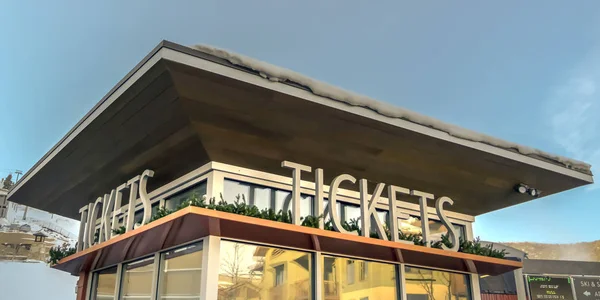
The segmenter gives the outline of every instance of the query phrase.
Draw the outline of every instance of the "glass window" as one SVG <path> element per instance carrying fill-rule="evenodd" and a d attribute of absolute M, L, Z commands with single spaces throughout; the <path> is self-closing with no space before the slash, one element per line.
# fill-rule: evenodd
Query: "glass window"
<path fill-rule="evenodd" d="M 149 258 L 134 262 L 124 265 L 123 270 L 123 275 L 121 293 L 121 299 L 150 299 L 151 295 L 152 279 L 153 281 L 154 257 Z"/>
<path fill-rule="evenodd" d="M 406 266 L 405 269 L 406 291 L 408 300 L 471 300 L 470 295 L 468 275 L 435 270 L 426 269 Z"/>
<path fill-rule="evenodd" d="M 331 219 L 329 215 L 329 209 L 328 207 L 329 203 L 328 199 L 324 199 L 323 203 L 323 207 L 324 211 L 323 213 L 325 217 L 324 220 L 326 222 L 330 221 Z M 336 208 L 338 216 L 339 219 L 343 221 L 344 220 L 343 215 L 342 202 L 338 201 L 336 203 Z"/>
<path fill-rule="evenodd" d="M 134 215 L 134 224 L 141 224 L 143 220 L 143 217 L 144 211 L 142 206 L 140 206 L 136 208 Z M 159 204 L 158 200 L 157 202 L 151 204 L 151 210 L 150 215 L 151 217 L 155 215 L 159 208 Z M 123 219 L 120 220 L 121 224 L 122 224 Z"/>
<path fill-rule="evenodd" d="M 230 180 L 224 180 L 224 187 L 223 198 L 226 202 L 231 203 L 235 201 L 239 198 L 240 201 L 245 200 L 247 204 L 254 205 L 261 209 L 272 209 L 276 212 L 283 210 L 292 210 L 291 203 L 292 195 L 290 191 L 282 190 L 258 185 Z M 300 215 L 304 217 L 312 214 L 313 208 L 313 197 L 309 195 L 301 195 L 300 208 Z"/>
<path fill-rule="evenodd" d="M 421 221 L 420 217 L 415 216 L 411 216 L 405 220 L 399 219 L 399 230 L 406 234 L 422 234 Z M 429 219 L 430 240 L 434 241 L 441 240 L 441 235 L 449 233 L 447 229 L 440 221 L 436 220 Z M 464 239 L 466 235 L 464 225 L 454 224 L 453 225 L 457 231 L 459 239 L 461 237 Z"/>
<path fill-rule="evenodd" d="M 352 204 L 344 203 L 342 205 L 343 210 L 342 212 L 342 216 L 344 221 L 351 222 L 353 219 L 358 220 L 359 226 L 360 224 L 360 216 L 361 218 L 360 206 Z"/>
<path fill-rule="evenodd" d="M 368 271 L 368 262 L 364 261 L 361 261 L 359 264 L 359 269 L 360 267 L 359 274 L 359 279 L 360 281 L 364 281 L 367 277 Z"/>
<path fill-rule="evenodd" d="M 257 299 L 276 300 L 283 299 L 287 300 L 312 299 L 311 286 L 312 255 L 310 253 L 227 241 L 222 241 L 220 249 L 220 265 L 218 285 L 218 299 Z"/>
<path fill-rule="evenodd" d="M 141 224 L 143 220 L 143 213 L 144 215 L 143 209 L 138 209 L 140 210 L 135 211 L 134 216 L 134 224 Z"/>
<path fill-rule="evenodd" d="M 157 202 L 151 205 L 151 216 L 154 216 L 158 210 L 159 208 L 159 202 Z"/>
<path fill-rule="evenodd" d="M 170 210 L 174 210 L 178 208 L 184 201 L 189 199 L 192 195 L 196 194 L 198 198 L 200 198 L 206 195 L 206 182 L 204 181 L 177 193 L 165 199 L 165 208 Z"/>
<path fill-rule="evenodd" d="M 275 273 L 275 286 L 279 286 L 283 284 L 284 284 L 284 269 L 285 265 L 281 264 L 283 265 L 276 266 L 274 267 Z"/>
<path fill-rule="evenodd" d="M 322 288 L 323 292 L 322 299 L 361 299 L 365 298 L 372 299 L 397 299 L 396 278 L 395 266 L 392 264 L 388 264 L 376 262 L 368 262 L 360 260 L 339 257 L 323 256 L 323 277 Z M 361 270 L 360 280 L 355 281 L 354 277 L 356 265 L 362 265 Z"/>
<path fill-rule="evenodd" d="M 91 294 L 91 299 L 94 300 L 110 299 L 114 299 L 115 290 L 116 286 L 116 280 L 117 266 L 112 268 L 107 269 L 94 273 L 93 282 L 93 291 Z"/>
<path fill-rule="evenodd" d="M 480 276 L 479 280 L 481 299 L 491 299 L 494 295 L 498 294 L 509 295 L 513 295 L 516 300 L 517 293 L 515 275 L 515 271 L 511 272 L 507 272 L 503 274 L 495 276 Z"/>
<path fill-rule="evenodd" d="M 159 289 L 158 291 L 159 299 L 200 299 L 200 290 L 202 266 L 202 248 L 201 244 L 195 244 L 178 249 L 169 251 L 163 254 L 161 258 L 161 263 L 159 279 Z"/>
<path fill-rule="evenodd" d="M 100 234 L 100 228 L 97 228 L 94 233 L 94 243 L 98 243 Z"/>
<path fill-rule="evenodd" d="M 352 284 L 354 283 L 355 273 L 355 267 L 354 260 L 347 260 L 346 271 L 346 280 L 347 284 Z"/>

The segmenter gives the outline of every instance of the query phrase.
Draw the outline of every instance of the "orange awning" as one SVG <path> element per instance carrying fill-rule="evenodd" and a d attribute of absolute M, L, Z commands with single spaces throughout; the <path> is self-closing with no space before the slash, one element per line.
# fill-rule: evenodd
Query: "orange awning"
<path fill-rule="evenodd" d="M 195 207 L 188 207 L 144 226 L 79 252 L 60 261 L 54 268 L 68 272 L 74 275 L 151 254 L 164 249 L 202 238 L 209 235 L 294 248 L 394 262 L 437 268 L 482 274 L 497 275 L 523 267 L 521 262 L 450 251 L 350 235 L 336 232 L 272 221 Z"/>

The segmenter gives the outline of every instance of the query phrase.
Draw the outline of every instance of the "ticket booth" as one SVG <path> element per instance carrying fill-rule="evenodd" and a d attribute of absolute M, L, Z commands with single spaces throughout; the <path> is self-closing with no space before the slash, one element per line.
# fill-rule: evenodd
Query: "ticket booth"
<path fill-rule="evenodd" d="M 76 252 L 52 267 L 79 277 L 77 299 L 325 299 L 480 300 L 478 279 L 521 269 L 523 262 L 507 259 L 496 249 L 483 247 L 473 236 L 472 224 L 478 215 L 592 183 L 590 165 L 479 134 L 333 87 L 290 71 L 243 56 L 205 46 L 189 47 L 162 41 L 14 186 L 7 199 L 82 221 Z"/>

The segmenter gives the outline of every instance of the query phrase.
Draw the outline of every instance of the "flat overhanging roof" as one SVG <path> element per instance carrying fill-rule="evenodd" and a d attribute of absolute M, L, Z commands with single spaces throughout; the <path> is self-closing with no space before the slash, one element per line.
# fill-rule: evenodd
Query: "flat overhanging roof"
<path fill-rule="evenodd" d="M 146 169 L 153 169 L 157 175 L 148 183 L 151 190 L 210 161 L 216 161 L 288 176 L 290 171 L 279 166 L 283 159 L 325 169 L 326 183 L 338 174 L 347 173 L 357 177 L 451 197 L 454 201 L 453 211 L 471 215 L 477 215 L 531 200 L 530 196 L 513 192 L 515 184 L 524 183 L 543 191 L 543 197 L 594 182 L 589 167 L 582 163 L 473 133 L 376 102 L 370 102 L 350 93 L 328 92 L 326 85 L 300 77 L 297 83 L 289 79 L 277 81 L 270 72 L 289 77 L 296 74 L 267 66 L 264 70 L 253 62 L 207 48 L 203 51 L 163 41 L 104 97 L 68 134 L 28 171 L 9 193 L 9 200 L 76 219 L 80 208 Z"/>

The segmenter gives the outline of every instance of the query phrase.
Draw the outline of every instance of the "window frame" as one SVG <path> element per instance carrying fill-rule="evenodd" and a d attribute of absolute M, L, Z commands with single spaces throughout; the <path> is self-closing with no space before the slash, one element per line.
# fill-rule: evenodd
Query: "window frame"
<path fill-rule="evenodd" d="M 282 263 L 273 267 L 274 271 L 275 269 L 274 283 L 274 287 L 276 287 L 285 284 L 286 278 L 285 279 L 286 273 L 286 263 Z M 277 274 L 278 268 L 281 268 L 281 282 L 278 281 L 278 272 Z"/>
<path fill-rule="evenodd" d="M 113 294 L 113 299 L 117 298 L 118 291 L 120 284 L 119 285 L 120 277 L 120 270 L 121 266 L 119 265 L 114 265 L 108 267 L 102 268 L 90 273 L 89 286 L 89 290 L 87 299 L 91 299 L 94 298 L 91 293 L 97 293 L 98 285 L 97 287 L 98 281 L 98 277 L 100 272 L 115 268 L 115 286 Z M 97 300 L 97 295 L 95 295 L 95 298 Z"/>
<path fill-rule="evenodd" d="M 221 242 L 226 242 L 239 243 L 247 245 L 256 246 L 261 246 L 283 250 L 290 251 L 305 253 L 309 256 L 311 260 L 309 264 L 310 270 L 309 280 L 310 288 L 310 298 L 313 300 L 317 300 L 317 291 L 316 282 L 317 276 L 316 270 L 317 266 L 316 261 L 320 252 L 317 251 L 279 245 L 267 243 L 259 243 L 252 241 L 242 239 L 228 238 L 219 238 Z M 287 279 L 287 275 L 289 260 L 276 265 L 277 266 L 285 265 L 283 274 L 284 276 L 284 285 Z M 218 290 L 218 286 L 214 288 Z M 274 282 L 277 279 L 273 278 Z"/>
<path fill-rule="evenodd" d="M 368 261 L 362 260 L 359 263 L 359 281 L 364 281 L 367 279 L 368 275 Z"/>
<path fill-rule="evenodd" d="M 162 250 L 158 253 L 159 258 L 159 262 L 157 268 L 155 266 L 156 273 L 154 277 L 156 281 L 156 297 L 153 299 L 160 299 L 161 296 L 162 280 L 164 280 L 163 272 L 166 267 L 167 260 L 166 255 L 169 252 L 185 248 L 192 246 L 199 247 L 194 251 L 189 253 L 193 253 L 199 251 L 205 251 L 203 243 L 203 240 L 192 243 L 187 243 L 184 245 L 177 246 L 173 248 Z M 202 272 L 204 272 L 205 265 L 203 257 L 201 259 L 200 268 L 189 268 L 184 270 L 200 270 L 200 278 L 202 278 Z M 200 300 L 202 296 L 202 290 L 200 290 L 200 295 L 197 296 Z M 202 288 L 201 282 L 197 283 Z M 204 256 L 204 254 L 201 255 Z"/>
<path fill-rule="evenodd" d="M 216 163 L 213 169 L 213 176 L 218 184 L 213 187 L 212 195 L 224 192 L 224 181 L 229 180 L 252 184 L 287 191 L 291 193 L 292 189 L 291 178 L 259 171 L 234 166 L 220 163 Z M 461 226 L 461 233 L 468 239 L 472 239 L 472 224 L 474 221 L 474 217 L 448 210 L 446 210 L 447 217 L 452 224 Z M 344 205 L 351 206 L 360 206 L 360 197 L 359 192 L 340 188 L 338 191 L 337 201 L 342 204 L 342 208 L 339 212 L 343 219 L 346 214 Z M 413 216 L 420 216 L 420 208 L 418 204 L 411 203 L 402 201 L 398 201 L 397 209 L 399 213 L 407 214 Z M 302 181 L 300 191 L 302 195 L 314 197 L 316 196 L 315 188 L 313 183 Z M 380 197 L 380 201 L 375 205 L 378 212 L 389 211 L 386 197 Z M 435 212 L 435 208 L 429 205 L 428 212 L 428 219 L 434 221 L 439 222 L 441 221 Z M 328 185 L 324 185 L 325 194 L 323 199 L 327 199 Z M 314 215 L 315 205 L 310 205 Z M 326 209 L 325 204 L 322 209 Z"/>
<path fill-rule="evenodd" d="M 333 259 L 337 259 L 339 258 L 348 260 L 345 266 L 346 273 L 341 275 L 346 281 L 346 286 L 355 286 L 364 281 L 356 280 L 356 270 L 361 262 L 385 264 L 393 267 L 394 271 L 394 279 L 393 277 L 396 297 L 397 300 L 405 300 L 404 275 L 404 264 L 392 261 L 378 260 L 362 257 L 326 252 L 318 252 L 318 253 L 323 261 L 327 258 Z M 353 283 L 347 283 L 347 267 L 350 260 L 354 266 L 354 279 Z M 325 269 L 315 270 L 322 273 L 323 273 Z M 343 284 L 342 278 L 339 278 L 341 284 Z M 323 277 L 319 277 L 323 279 L 323 286 L 325 281 Z M 322 287 L 321 286 L 318 291 L 320 292 Z M 321 265 L 321 269 L 325 267 Z M 320 287 L 321 283 L 317 283 Z M 359 264 L 356 263 L 358 260 Z"/>
<path fill-rule="evenodd" d="M 354 261 L 353 268 L 357 267 L 356 262 L 363 263 L 367 266 L 369 262 L 382 263 L 394 266 L 395 286 L 396 292 L 399 296 L 398 299 L 406 300 L 405 267 L 411 267 L 458 274 L 464 275 L 467 281 L 467 292 L 470 300 L 476 300 L 472 287 L 471 273 L 437 268 L 428 268 L 423 266 L 408 264 L 403 264 L 390 261 L 378 260 L 362 257 L 343 255 L 337 253 L 333 253 L 287 247 L 265 243 L 259 243 L 242 239 L 218 238 L 219 243 L 223 241 L 242 243 L 257 246 L 262 246 L 286 250 L 297 251 L 307 253 L 311 258 L 311 294 L 314 300 L 320 299 L 321 287 L 322 282 L 316 282 L 317 278 L 322 278 L 316 274 L 323 272 L 323 267 L 321 263 L 317 263 L 316 259 L 335 258 L 342 258 Z M 154 258 L 154 266 L 152 278 L 152 292 L 151 299 L 160 299 L 158 294 L 160 275 L 163 255 L 167 252 L 197 244 L 202 245 L 202 251 L 208 251 L 203 243 L 208 238 L 206 237 L 178 245 L 163 249 L 150 255 L 124 261 L 120 263 L 93 270 L 90 274 L 89 284 L 87 299 L 92 299 L 92 293 L 96 293 L 95 288 L 96 273 L 110 268 L 117 267 L 115 291 L 115 299 L 120 299 L 123 290 L 122 283 L 124 272 L 124 265 L 152 257 Z M 210 272 L 207 268 L 208 262 L 204 259 L 206 254 L 203 253 L 202 272 Z M 355 278 L 353 285 L 358 283 L 362 280 Z M 286 276 L 286 268 L 284 266 L 283 275 Z M 218 286 L 205 288 L 211 288 L 218 289 Z M 201 295 L 205 293 L 201 289 Z M 199 285 L 204 286 L 201 281 Z M 354 274 L 356 278 L 356 269 Z M 368 270 L 369 266 L 364 269 Z"/>
<path fill-rule="evenodd" d="M 155 253 L 147 256 L 143 256 L 134 260 L 129 261 L 121 264 L 121 272 L 119 275 L 118 282 L 119 290 L 116 294 L 116 299 L 120 300 L 122 299 L 124 300 L 129 298 L 124 298 L 123 294 L 125 274 L 127 271 L 125 267 L 127 265 L 146 260 L 152 260 L 152 268 L 153 266 L 150 284 L 150 294 L 149 296 L 150 300 L 155 299 L 154 294 L 155 286 L 154 282 L 157 275 L 157 268 L 156 263 L 157 259 L 156 258 L 159 253 Z M 135 299 L 139 297 L 134 296 L 130 299 Z"/>
<path fill-rule="evenodd" d="M 355 265 L 356 260 L 354 259 L 347 259 L 345 267 L 346 272 L 346 282 L 348 285 L 352 285 L 357 281 L 355 280 L 356 274 L 356 263 Z"/>
<path fill-rule="evenodd" d="M 456 274 L 463 275 L 465 279 L 465 283 L 467 298 L 466 300 L 476 300 L 480 299 L 480 294 L 475 295 L 473 289 L 473 275 L 479 276 L 479 275 L 466 272 L 461 272 L 453 270 L 449 270 L 437 268 L 433 268 L 416 265 L 410 264 L 403 264 L 402 268 L 403 276 L 402 280 L 404 281 L 403 287 L 405 287 L 405 290 L 403 291 L 404 297 L 403 299 L 408 300 L 406 293 L 405 294 L 406 289 L 406 268 L 408 267 L 426 270 Z"/>

